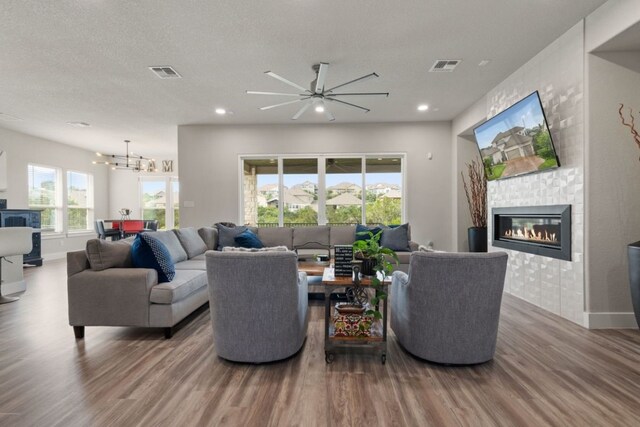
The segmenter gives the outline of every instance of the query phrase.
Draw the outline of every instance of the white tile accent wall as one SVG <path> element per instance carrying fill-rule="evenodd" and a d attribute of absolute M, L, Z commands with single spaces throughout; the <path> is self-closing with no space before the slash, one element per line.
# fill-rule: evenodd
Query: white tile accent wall
<path fill-rule="evenodd" d="M 504 292 L 509 293 L 579 324 L 583 325 L 584 293 L 585 288 L 583 259 L 584 247 L 584 107 L 583 103 L 584 67 L 583 23 L 581 21 L 490 92 L 487 96 L 488 118 L 493 116 L 536 90 L 540 95 L 561 165 L 557 170 L 492 182 L 488 186 L 488 206 L 490 215 L 492 207 L 527 206 L 566 204 L 572 205 L 572 261 L 565 261 L 509 250 L 509 263 Z M 503 250 L 489 244 L 489 251 Z M 489 236 L 492 236 L 492 224 L 489 220 Z"/>

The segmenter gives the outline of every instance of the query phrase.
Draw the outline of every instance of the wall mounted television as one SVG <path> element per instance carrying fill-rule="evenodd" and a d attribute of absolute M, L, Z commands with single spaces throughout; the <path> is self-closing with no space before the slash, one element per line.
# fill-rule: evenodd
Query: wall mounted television
<path fill-rule="evenodd" d="M 554 169 L 560 166 L 539 96 L 536 91 L 477 127 L 473 130 L 484 166 L 486 176 L 489 181 L 517 176 Z"/>

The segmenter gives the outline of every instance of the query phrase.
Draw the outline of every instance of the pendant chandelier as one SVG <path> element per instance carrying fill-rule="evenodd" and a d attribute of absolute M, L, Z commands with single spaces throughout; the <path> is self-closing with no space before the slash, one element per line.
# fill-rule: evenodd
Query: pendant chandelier
<path fill-rule="evenodd" d="M 102 164 L 111 166 L 112 170 L 130 170 L 136 172 L 156 172 L 157 170 L 155 162 L 155 159 L 147 158 L 129 151 L 129 146 L 130 140 L 123 140 L 126 144 L 126 155 L 104 154 L 96 151 L 96 155 L 100 157 L 106 158 L 109 160 L 101 161 L 93 161 L 92 164 Z"/>

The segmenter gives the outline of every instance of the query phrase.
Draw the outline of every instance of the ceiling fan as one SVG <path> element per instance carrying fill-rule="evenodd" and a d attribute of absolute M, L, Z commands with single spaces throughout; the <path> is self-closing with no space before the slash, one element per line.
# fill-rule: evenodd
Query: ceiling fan
<path fill-rule="evenodd" d="M 310 83 L 310 89 L 306 89 L 302 86 L 288 80 L 275 73 L 268 71 L 265 74 L 299 90 L 299 93 L 287 93 L 252 91 L 246 91 L 247 94 L 260 95 L 271 95 L 295 97 L 299 99 L 297 99 L 263 107 L 260 107 L 261 111 L 292 104 L 302 103 L 300 109 L 292 116 L 292 120 L 297 120 L 313 105 L 316 112 L 325 114 L 326 118 L 330 121 L 334 121 L 335 118 L 328 108 L 328 104 L 333 103 L 337 103 L 365 112 L 369 112 L 369 109 L 355 104 L 338 99 L 338 97 L 351 96 L 388 96 L 389 92 L 362 92 L 334 93 L 334 90 L 344 87 L 351 84 L 379 77 L 375 72 L 363 76 L 327 89 L 325 89 L 325 84 L 329 63 L 322 62 L 311 67 L 316 74 L 316 78 Z"/>

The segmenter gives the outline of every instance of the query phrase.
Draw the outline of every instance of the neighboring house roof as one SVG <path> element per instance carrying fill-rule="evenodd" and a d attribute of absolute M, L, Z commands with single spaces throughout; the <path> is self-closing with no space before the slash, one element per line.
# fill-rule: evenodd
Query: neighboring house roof
<path fill-rule="evenodd" d="M 345 182 L 341 182 L 341 183 L 331 186 L 326 189 L 336 191 L 345 190 L 359 190 L 362 188 L 356 184 L 352 183 Z"/>
<path fill-rule="evenodd" d="M 382 189 L 399 190 L 400 186 L 396 184 L 381 183 L 377 183 L 375 184 L 371 184 L 366 186 L 367 191 L 368 190 L 384 190 Z"/>
<path fill-rule="evenodd" d="M 362 201 L 361 199 L 351 194 L 347 193 L 343 193 L 335 197 L 326 201 L 326 205 L 332 206 L 343 205 L 361 205 Z"/>
<path fill-rule="evenodd" d="M 401 199 L 402 197 L 402 195 L 400 191 L 398 190 L 390 190 L 390 191 L 383 195 L 382 196 L 382 197 L 394 199 Z"/>
<path fill-rule="evenodd" d="M 266 184 L 258 188 L 258 191 L 263 192 L 269 192 L 278 190 L 278 184 Z"/>
<path fill-rule="evenodd" d="M 497 134 L 494 138 L 492 142 L 492 145 L 498 143 L 502 139 L 508 136 L 518 134 L 516 133 L 521 132 L 525 129 L 521 126 L 516 126 L 508 130 Z"/>
<path fill-rule="evenodd" d="M 284 196 L 283 198 L 285 205 L 299 205 L 306 206 L 310 205 L 313 201 L 313 196 L 301 190 L 301 194 L 293 192 L 289 189 L 285 188 L 284 191 Z M 269 199 L 267 203 L 277 202 L 280 199 L 277 196 Z"/>

